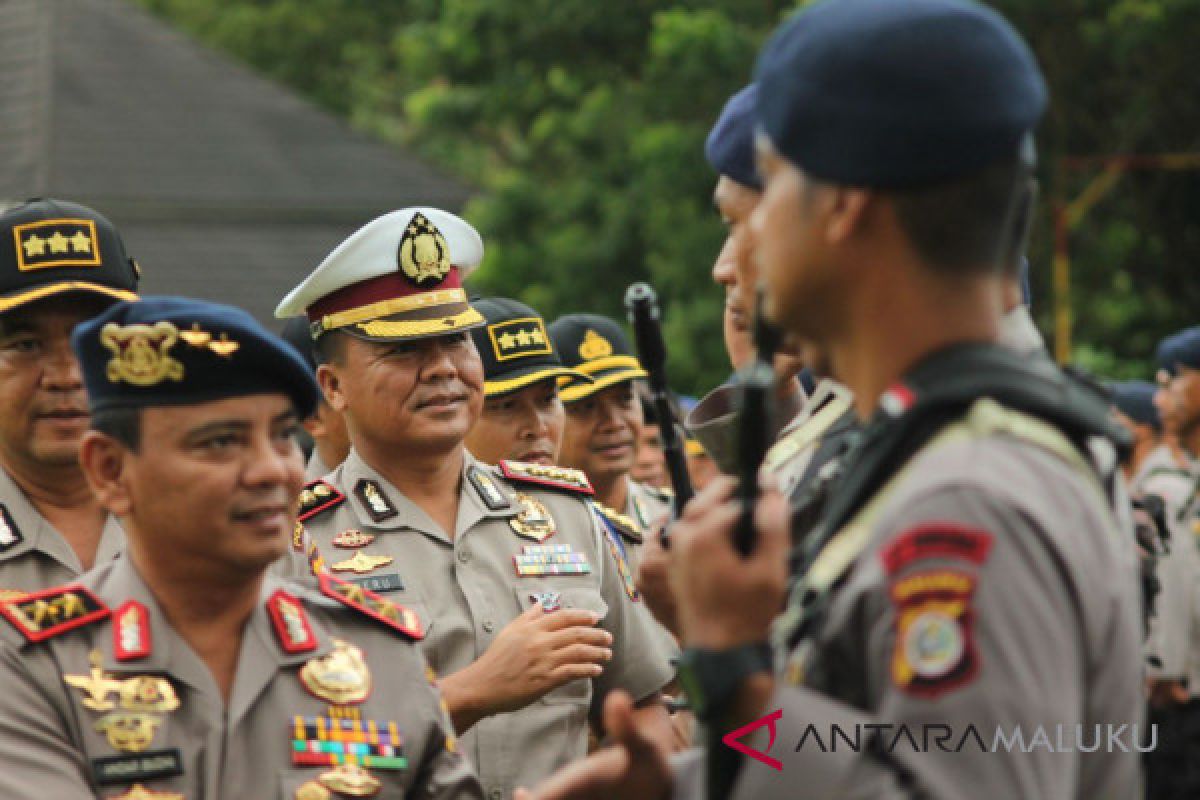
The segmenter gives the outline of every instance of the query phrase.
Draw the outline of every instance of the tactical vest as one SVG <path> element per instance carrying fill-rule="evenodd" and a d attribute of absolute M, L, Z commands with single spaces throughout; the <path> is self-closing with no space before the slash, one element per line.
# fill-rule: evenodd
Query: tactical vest
<path fill-rule="evenodd" d="M 833 594 L 870 543 L 875 521 L 890 496 L 909 476 L 915 455 L 969 440 L 1005 435 L 1047 451 L 1082 476 L 1105 507 L 1112 507 L 1108 485 L 1114 476 L 1099 474 L 1087 448 L 1088 437 L 1102 436 L 1125 448 L 1129 438 L 1110 421 L 1104 400 L 1047 363 L 1027 362 L 996 347 L 967 344 L 936 355 L 915 370 L 883 400 L 882 416 L 867 429 L 857 449 L 847 457 L 849 473 L 836 491 L 823 520 L 806 545 L 808 550 L 790 593 L 788 607 L 775 623 L 772 636 L 788 682 L 829 689 L 829 679 L 814 647 Z M 1114 521 L 1109 534 L 1120 536 Z M 864 698 L 846 698 L 852 702 L 865 702 Z"/>

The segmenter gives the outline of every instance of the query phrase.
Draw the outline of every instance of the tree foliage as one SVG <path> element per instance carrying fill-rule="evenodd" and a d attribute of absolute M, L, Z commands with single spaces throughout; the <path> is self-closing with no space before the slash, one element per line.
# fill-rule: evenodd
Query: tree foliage
<path fill-rule="evenodd" d="M 798 4 L 789 0 L 388 0 L 138 0 L 184 29 L 301 92 L 360 127 L 416 151 L 480 187 L 466 212 L 488 243 L 485 267 L 473 280 L 478 290 L 518 296 L 549 316 L 584 310 L 620 316 L 622 290 L 633 280 L 650 280 L 664 299 L 672 375 L 681 389 L 698 393 L 728 372 L 720 340 L 720 293 L 708 276 L 724 231 L 711 208 L 713 177 L 702 156 L 703 139 L 726 97 L 749 80 L 755 53 L 770 30 Z M 1053 109 L 1040 133 L 1043 212 L 1033 242 L 1035 305 L 1042 323 L 1050 323 L 1052 240 L 1048 208 L 1079 193 L 1096 171 L 1062 168 L 1061 156 L 1200 151 L 1200 64 L 1194 42 L 1200 41 L 1200 0 L 1001 0 L 992 4 L 1008 15 L 1033 45 L 1052 85 Z M 1195 321 L 1200 294 L 1194 263 L 1200 253 L 1200 170 L 1129 172 L 1071 235 L 1076 354 L 1081 361 L 1115 375 L 1147 374 L 1154 343 L 1167 332 Z"/>

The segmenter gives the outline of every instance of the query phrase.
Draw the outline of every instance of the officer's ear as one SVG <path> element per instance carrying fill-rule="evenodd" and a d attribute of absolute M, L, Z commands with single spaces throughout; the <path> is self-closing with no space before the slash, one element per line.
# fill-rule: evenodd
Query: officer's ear
<path fill-rule="evenodd" d="M 866 189 L 827 185 L 814 190 L 824 195 L 815 199 L 826 218 L 825 231 L 825 239 L 828 244 L 842 244 L 858 236 L 867 224 L 870 212 L 874 209 L 878 195 Z"/>
<path fill-rule="evenodd" d="M 346 411 L 347 404 L 338 367 L 335 363 L 325 363 L 318 366 L 316 376 L 326 403 L 336 412 L 342 413 Z"/>
<path fill-rule="evenodd" d="M 131 500 L 124 482 L 128 461 L 134 453 L 129 446 L 111 435 L 92 430 L 86 433 L 81 443 L 80 460 L 83 471 L 94 494 L 106 510 L 119 517 L 127 515 L 131 508 Z"/>

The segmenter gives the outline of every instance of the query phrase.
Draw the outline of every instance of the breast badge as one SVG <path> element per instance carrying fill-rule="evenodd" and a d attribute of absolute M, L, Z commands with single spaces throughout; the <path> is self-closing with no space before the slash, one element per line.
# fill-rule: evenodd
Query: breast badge
<path fill-rule="evenodd" d="M 113 796 L 110 800 L 185 800 L 184 795 L 180 793 L 150 790 L 140 784 L 136 784 L 123 794 Z"/>
<path fill-rule="evenodd" d="M 344 549 L 357 549 L 371 544 L 376 538 L 374 534 L 364 532 L 359 530 L 349 529 L 336 534 L 333 540 L 333 546 Z"/>
<path fill-rule="evenodd" d="M 136 675 L 125 678 L 114 677 L 103 670 L 103 655 L 98 649 L 89 654 L 91 669 L 88 675 L 63 675 L 63 682 L 82 693 L 81 705 L 90 710 L 104 714 L 94 725 L 96 731 L 104 734 L 110 746 L 122 752 L 141 753 L 149 747 L 164 719 L 159 715 L 177 710 L 180 706 L 180 700 L 173 685 L 164 677 L 153 675 Z M 115 693 L 116 703 L 111 699 Z"/>
<path fill-rule="evenodd" d="M 362 703 L 370 693 L 371 677 L 361 649 L 342 640 L 334 640 L 334 651 L 325 656 L 309 660 L 300 670 L 299 677 L 306 690 L 315 697 L 337 705 L 350 705 Z"/>
<path fill-rule="evenodd" d="M 531 592 L 528 597 L 532 603 L 539 603 L 545 612 L 552 612 L 561 608 L 561 594 L 556 591 L 545 591 L 541 592 Z"/>
<path fill-rule="evenodd" d="M 548 509 L 538 499 L 523 493 L 518 493 L 516 498 L 521 507 L 517 516 L 509 520 L 509 524 L 518 535 L 540 542 L 550 537 L 556 532 L 555 523 Z"/>
<path fill-rule="evenodd" d="M 292 722 L 291 740 L 292 762 L 294 766 L 335 766 L 351 761 L 364 767 L 383 770 L 407 770 L 408 762 L 403 751 L 403 741 L 396 723 L 392 721 L 365 720 L 347 716 L 309 717 L 295 716 Z"/>
<path fill-rule="evenodd" d="M 163 722 L 159 718 L 149 714 L 124 711 L 114 711 L 100 718 L 95 724 L 95 729 L 99 732 L 104 733 L 110 745 L 115 749 L 124 752 L 143 752 L 150 746 L 157 728 Z"/>
<path fill-rule="evenodd" d="M 352 797 L 370 797 L 377 793 L 382 787 L 381 782 L 363 768 L 353 763 L 345 763 L 319 776 L 318 780 L 322 785 L 331 790 Z"/>
<path fill-rule="evenodd" d="M 323 786 L 316 780 L 306 782 L 297 788 L 294 794 L 294 800 L 331 800 L 332 795 L 329 790 Z"/>
<path fill-rule="evenodd" d="M 392 563 L 394 558 L 387 556 L 368 554 L 362 551 L 357 551 L 352 558 L 331 564 L 331 569 L 336 572 L 352 572 L 358 574 L 365 574 Z"/>

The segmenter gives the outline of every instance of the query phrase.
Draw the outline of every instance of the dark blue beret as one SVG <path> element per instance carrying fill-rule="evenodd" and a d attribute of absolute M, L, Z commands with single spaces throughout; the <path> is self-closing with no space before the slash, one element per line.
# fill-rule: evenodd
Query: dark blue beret
<path fill-rule="evenodd" d="M 717 173 L 727 176 L 738 183 L 762 191 L 762 181 L 756 170 L 754 144 L 757 122 L 755 111 L 758 93 L 757 84 L 750 84 L 740 90 L 727 101 L 717 121 L 708 135 L 705 146 L 705 154 L 709 163 Z"/>
<path fill-rule="evenodd" d="M 1047 88 L 1031 51 L 1010 25 L 995 11 L 966 0 L 824 0 L 799 12 L 774 35 L 759 56 L 755 77 L 759 87 L 758 118 L 764 132 L 782 156 L 816 178 L 847 185 L 892 189 L 932 184 L 975 171 L 1019 154 L 1021 142 L 1041 118 L 1047 103 Z"/>
<path fill-rule="evenodd" d="M 1178 365 L 1194 369 L 1200 369 L 1200 326 L 1195 326 L 1178 332 L 1162 340 L 1157 347 L 1156 355 L 1159 367 L 1172 375 L 1176 374 Z"/>
<path fill-rule="evenodd" d="M 92 411 L 108 408 L 198 404 L 229 397 L 271 393 L 289 394 L 299 414 L 306 417 L 316 409 L 317 389 L 311 370 L 294 348 L 270 332 L 245 311 L 225 305 L 177 297 L 146 297 L 140 302 L 119 302 L 100 315 L 76 326 L 71 342 L 80 361 Z"/>
<path fill-rule="evenodd" d="M 1157 388 L 1154 384 L 1144 381 L 1126 381 L 1111 383 L 1110 388 L 1113 406 L 1136 423 L 1152 426 L 1155 430 L 1162 429 L 1158 413 L 1153 401 Z"/>

